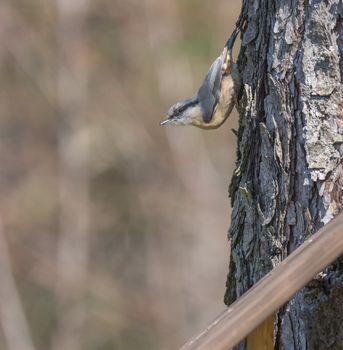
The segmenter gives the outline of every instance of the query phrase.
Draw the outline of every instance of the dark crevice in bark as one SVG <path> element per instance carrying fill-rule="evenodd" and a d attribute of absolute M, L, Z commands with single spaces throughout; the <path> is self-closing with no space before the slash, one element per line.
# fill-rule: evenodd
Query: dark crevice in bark
<path fill-rule="evenodd" d="M 240 119 L 237 142 L 237 156 L 236 169 L 229 190 L 233 205 L 231 228 L 229 232 L 232 250 L 225 302 L 229 304 L 233 302 L 306 239 L 311 234 L 335 216 L 343 207 L 343 168 L 342 163 L 343 141 L 342 54 L 343 33 L 341 0 L 320 1 L 270 0 L 246 0 L 243 9 L 245 22 L 238 64 L 242 74 L 243 90 L 239 98 Z M 338 322 L 332 324 L 337 336 L 326 340 L 323 335 L 327 329 L 320 321 L 326 311 L 332 316 L 339 312 L 343 315 L 343 306 L 332 298 L 334 294 L 343 299 L 342 262 L 338 261 L 314 279 L 312 283 L 298 292 L 286 306 L 279 310 L 275 323 L 276 349 L 338 349 L 339 340 L 343 335 Z M 237 348 L 246 349 L 243 341 Z"/>

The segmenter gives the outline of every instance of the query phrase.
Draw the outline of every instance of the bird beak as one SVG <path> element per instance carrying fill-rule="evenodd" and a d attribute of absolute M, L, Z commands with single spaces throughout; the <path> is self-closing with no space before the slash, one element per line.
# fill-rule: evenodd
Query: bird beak
<path fill-rule="evenodd" d="M 172 119 L 168 119 L 170 118 L 166 119 L 160 122 L 161 127 L 162 126 L 168 124 L 170 124 L 172 121 Z"/>

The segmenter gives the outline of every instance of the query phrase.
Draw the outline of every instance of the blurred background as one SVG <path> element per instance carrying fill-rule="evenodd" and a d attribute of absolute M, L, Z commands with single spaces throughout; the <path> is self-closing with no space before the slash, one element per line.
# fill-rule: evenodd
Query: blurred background
<path fill-rule="evenodd" d="M 229 244 L 227 240 L 230 212 L 227 190 L 235 158 L 235 138 L 230 128 L 237 128 L 237 112 L 219 130 L 205 131 L 191 127 L 159 127 L 165 112 L 176 100 L 193 95 L 232 31 L 240 9 L 240 3 L 232 0 L 142 0 L 50 0 L 1 0 L 0 5 L 0 163 L 0 350 L 80 350 L 175 349 L 212 320 L 224 308 L 223 297 L 229 258 Z"/>

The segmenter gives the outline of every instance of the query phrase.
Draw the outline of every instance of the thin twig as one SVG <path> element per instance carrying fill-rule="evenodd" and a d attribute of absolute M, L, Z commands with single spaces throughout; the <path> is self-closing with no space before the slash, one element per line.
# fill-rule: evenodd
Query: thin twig
<path fill-rule="evenodd" d="M 14 278 L 11 264 L 9 251 L 6 239 L 3 230 L 3 226 L 0 217 L 0 322 L 9 350 L 35 350 L 35 349 L 22 305 L 19 293 L 18 292 Z"/>
<path fill-rule="evenodd" d="M 88 273 L 90 222 L 90 205 L 89 190 L 90 186 L 89 161 L 89 127 L 87 111 L 89 67 L 87 59 L 88 55 L 88 47 L 86 34 L 84 29 L 89 0 L 68 1 L 62 0 L 56 0 L 58 13 L 57 39 L 58 37 L 57 100 L 59 115 L 58 146 L 60 163 L 59 169 L 60 221 L 60 233 L 58 242 L 57 261 L 58 282 L 56 286 L 56 291 L 59 298 L 60 308 L 58 325 L 52 341 L 52 350 L 77 350 L 82 348 L 82 334 L 86 316 L 84 298 Z"/>

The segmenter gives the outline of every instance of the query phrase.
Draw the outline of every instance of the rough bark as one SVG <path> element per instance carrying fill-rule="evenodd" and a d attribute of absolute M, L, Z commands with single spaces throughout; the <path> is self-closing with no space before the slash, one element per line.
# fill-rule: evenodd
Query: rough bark
<path fill-rule="evenodd" d="M 230 194 L 233 202 L 232 221 L 229 233 L 231 240 L 231 260 L 225 301 L 228 305 L 240 296 L 319 228 L 333 218 L 343 206 L 343 170 L 342 166 L 343 146 L 343 90 L 342 86 L 343 66 L 343 9 L 341 0 L 294 1 L 290 0 L 245 0 L 241 18 L 245 23 L 242 33 L 242 44 L 238 62 L 243 82 L 243 89 L 239 102 L 241 112 L 238 138 L 237 165 L 230 188 Z M 343 259 L 339 260 L 318 276 L 305 288 L 298 292 L 294 298 L 277 313 L 275 324 L 275 349 L 343 349 Z M 237 348 L 246 349 L 243 341 Z"/>

